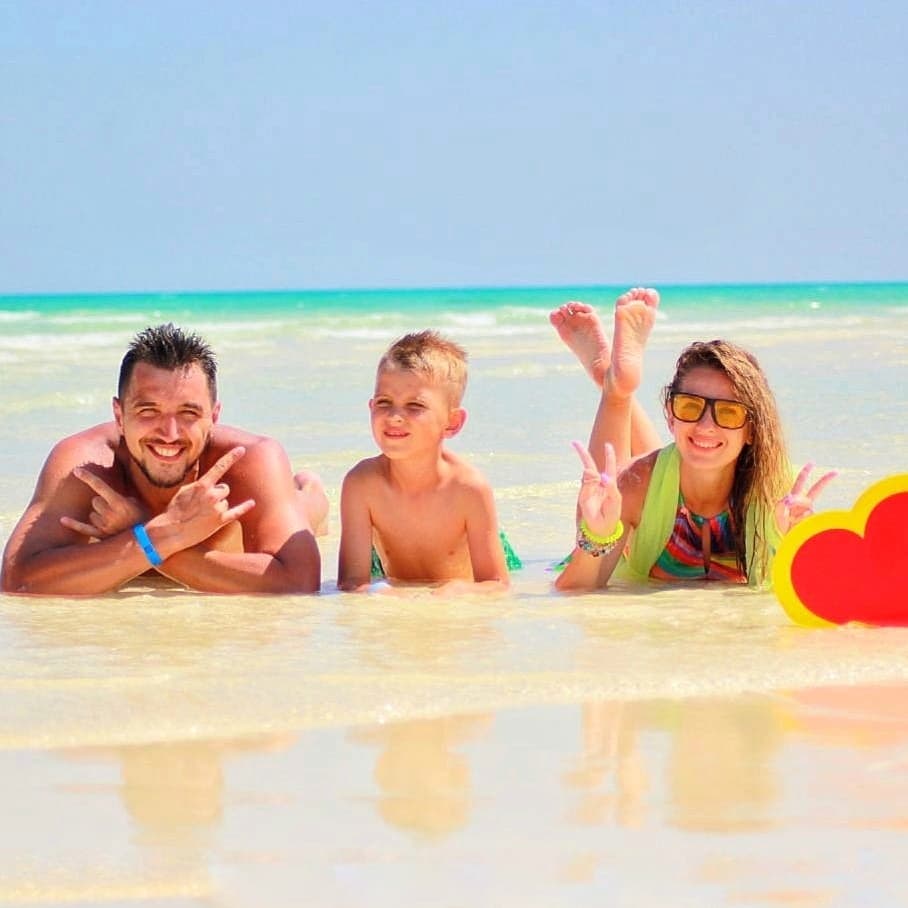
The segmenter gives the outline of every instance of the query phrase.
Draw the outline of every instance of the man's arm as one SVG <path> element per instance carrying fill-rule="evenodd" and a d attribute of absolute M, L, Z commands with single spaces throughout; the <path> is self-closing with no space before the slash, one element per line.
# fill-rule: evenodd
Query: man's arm
<path fill-rule="evenodd" d="M 84 515 L 92 511 L 93 490 L 73 475 L 74 468 L 86 464 L 97 446 L 77 435 L 59 442 L 50 453 L 40 473 L 32 499 L 10 536 L 4 553 L 0 586 L 5 592 L 74 595 L 89 595 L 114 589 L 149 569 L 148 560 L 131 532 L 121 532 L 99 543 L 89 544 L 88 537 L 64 525 L 60 518 L 75 514 Z"/>
<path fill-rule="evenodd" d="M 2 584 L 5 591 L 20 593 L 71 595 L 95 595 L 113 590 L 152 567 L 150 558 L 130 527 L 120 529 L 94 543 L 74 527 L 80 522 L 62 518 L 91 511 L 91 487 L 74 475 L 74 463 L 81 463 L 84 450 L 73 437 L 57 446 L 43 469 L 32 501 L 13 533 L 5 553 Z M 219 459 L 201 479 L 180 488 L 165 511 L 145 523 L 144 528 L 157 556 L 166 559 L 183 549 L 199 544 L 254 507 L 255 501 L 248 500 L 231 508 L 226 500 L 230 487 L 218 481 L 245 454 L 244 447 L 237 446 Z"/>
<path fill-rule="evenodd" d="M 343 481 L 341 495 L 341 536 L 338 561 L 338 588 L 345 591 L 362 591 L 369 587 L 371 578 L 372 525 L 369 511 L 367 493 L 368 480 L 363 475 L 364 466 L 360 465 L 349 472 Z"/>
<path fill-rule="evenodd" d="M 301 494 L 294 484 L 289 460 L 282 446 L 274 439 L 264 438 L 247 447 L 245 454 L 228 475 L 232 500 L 254 499 L 256 505 L 242 515 L 243 553 L 223 551 L 216 547 L 197 546 L 180 550 L 164 560 L 158 571 L 195 590 L 217 593 L 310 593 L 319 591 L 321 569 L 320 554 Z"/>

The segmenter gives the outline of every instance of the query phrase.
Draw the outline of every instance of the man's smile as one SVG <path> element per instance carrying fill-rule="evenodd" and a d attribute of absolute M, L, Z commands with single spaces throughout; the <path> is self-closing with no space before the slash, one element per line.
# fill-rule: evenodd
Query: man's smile
<path fill-rule="evenodd" d="M 156 458 L 169 461 L 176 460 L 183 454 L 185 449 L 183 445 L 175 444 L 167 444 L 148 442 L 146 446 Z"/>

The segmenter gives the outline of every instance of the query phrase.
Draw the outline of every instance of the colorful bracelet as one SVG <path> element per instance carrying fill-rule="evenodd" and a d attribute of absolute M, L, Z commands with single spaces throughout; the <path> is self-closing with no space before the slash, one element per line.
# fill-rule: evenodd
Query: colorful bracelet
<path fill-rule="evenodd" d="M 619 518 L 612 533 L 607 536 L 599 536 L 590 530 L 585 520 L 581 519 L 578 525 L 576 542 L 578 548 L 594 557 L 598 557 L 609 554 L 616 548 L 624 533 L 624 526 Z"/>
<path fill-rule="evenodd" d="M 138 543 L 151 565 L 156 567 L 162 563 L 163 559 L 154 546 L 143 524 L 136 524 L 132 529 L 133 534 Z"/>

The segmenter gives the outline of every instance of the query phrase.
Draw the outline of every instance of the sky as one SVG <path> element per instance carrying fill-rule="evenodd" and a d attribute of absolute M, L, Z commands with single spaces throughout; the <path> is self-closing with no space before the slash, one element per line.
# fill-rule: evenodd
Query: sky
<path fill-rule="evenodd" d="M 326 288 L 908 280 L 908 6 L 899 0 L 751 0 L 739 2 L 468 0 L 284 2 L 273 0 L 147 0 L 0 0 L 0 293 L 39 293 Z"/>

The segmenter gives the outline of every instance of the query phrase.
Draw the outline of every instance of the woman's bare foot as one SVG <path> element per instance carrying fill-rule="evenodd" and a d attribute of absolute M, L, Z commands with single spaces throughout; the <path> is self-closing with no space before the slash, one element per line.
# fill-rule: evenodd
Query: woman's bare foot
<path fill-rule="evenodd" d="M 588 304 L 577 301 L 570 301 L 552 311 L 549 316 L 550 321 L 565 344 L 575 355 L 596 384 L 602 386 L 610 364 L 610 351 L 608 341 L 596 310 Z"/>
<path fill-rule="evenodd" d="M 328 520 L 329 502 L 320 477 L 312 471 L 303 470 L 296 473 L 293 478 L 297 488 L 304 497 L 306 512 L 309 518 L 310 524 L 316 537 L 328 535 Z"/>
<path fill-rule="evenodd" d="M 617 299 L 615 309 L 612 357 L 608 373 L 609 390 L 624 396 L 631 396 L 639 385 L 642 377 L 643 352 L 654 323 L 659 302 L 659 292 L 648 288 L 634 288 Z"/>

